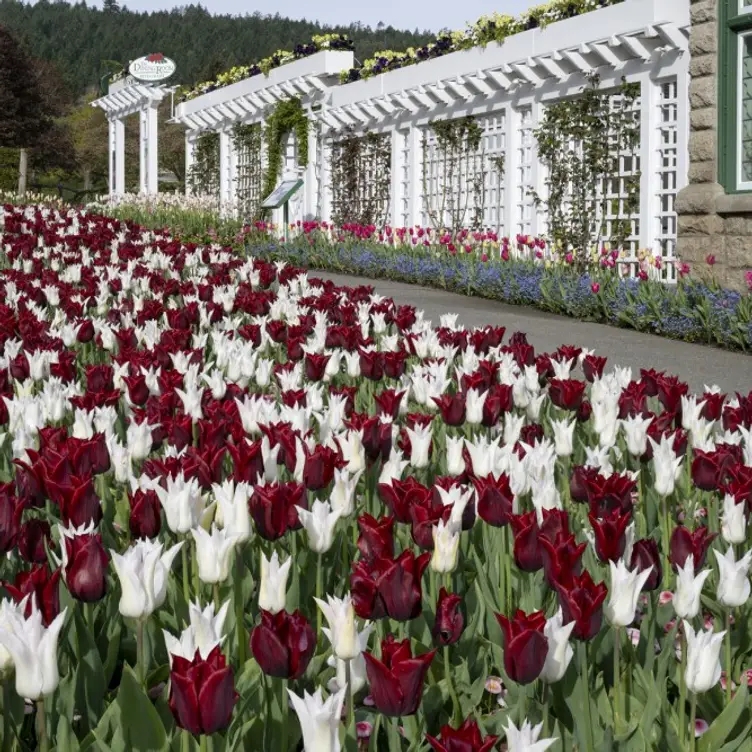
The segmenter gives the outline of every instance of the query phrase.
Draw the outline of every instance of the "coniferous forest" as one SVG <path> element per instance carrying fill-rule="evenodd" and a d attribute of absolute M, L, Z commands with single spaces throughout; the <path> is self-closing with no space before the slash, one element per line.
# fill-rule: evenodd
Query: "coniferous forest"
<path fill-rule="evenodd" d="M 213 15 L 201 5 L 190 5 L 168 11 L 132 12 L 114 0 L 104 0 L 104 6 L 41 0 L 33 4 L 16 0 L 0 0 L 0 24 L 14 37 L 39 84 L 39 92 L 55 130 L 29 144 L 30 188 L 62 185 L 93 190 L 105 188 L 107 161 L 107 125 L 103 113 L 89 105 L 99 94 L 106 77 L 137 57 L 158 51 L 175 60 L 178 69 L 171 83 L 194 85 L 236 65 L 248 64 L 282 49 L 293 49 L 296 44 L 308 42 L 313 35 L 334 32 L 345 33 L 354 41 L 356 59 L 364 60 L 380 49 L 401 49 L 426 42 L 432 36 L 427 32 L 398 30 L 381 24 L 375 29 L 358 24 L 329 27 L 310 21 L 254 13 L 243 16 Z M 160 127 L 160 166 L 175 172 L 181 180 L 182 130 L 176 126 Z M 0 189 L 14 189 L 18 178 L 18 142 L 0 141 Z M 137 117 L 126 123 L 126 163 L 131 179 L 137 168 Z M 5 64 L 9 73 L 20 64 L 7 58 Z M 7 95 L 2 90 L 4 78 L 0 75 L 0 99 Z M 169 114 L 165 111 L 160 119 L 166 120 Z"/>

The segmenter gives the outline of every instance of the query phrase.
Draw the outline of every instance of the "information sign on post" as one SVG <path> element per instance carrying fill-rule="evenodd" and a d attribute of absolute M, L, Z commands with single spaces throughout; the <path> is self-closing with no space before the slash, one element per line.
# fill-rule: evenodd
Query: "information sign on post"
<path fill-rule="evenodd" d="M 292 197 L 303 185 L 303 180 L 296 178 L 282 180 L 275 188 L 274 191 L 265 198 L 261 205 L 262 209 L 277 209 L 283 206 L 284 238 L 288 239 L 289 223 L 289 201 Z"/>

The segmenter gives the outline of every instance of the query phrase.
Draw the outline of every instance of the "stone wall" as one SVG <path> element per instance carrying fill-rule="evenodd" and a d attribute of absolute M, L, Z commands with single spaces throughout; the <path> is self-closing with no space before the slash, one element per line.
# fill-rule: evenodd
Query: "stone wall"
<path fill-rule="evenodd" d="M 676 204 L 678 216 L 678 235 L 677 252 L 681 259 L 691 265 L 692 275 L 706 278 L 712 275 L 721 285 L 734 289 L 747 289 L 743 274 L 752 268 L 752 194 L 728 195 L 718 181 L 718 142 L 717 119 L 718 67 L 718 0 L 691 0 L 690 68 L 690 88 L 689 185 L 678 194 Z M 706 260 L 712 253 L 716 265 L 709 266 Z"/>

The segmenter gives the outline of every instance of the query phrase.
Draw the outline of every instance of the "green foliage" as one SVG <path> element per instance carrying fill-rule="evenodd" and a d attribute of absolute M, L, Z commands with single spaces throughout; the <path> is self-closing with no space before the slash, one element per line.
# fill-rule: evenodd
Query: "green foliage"
<path fill-rule="evenodd" d="M 195 143 L 193 163 L 190 168 L 187 179 L 192 193 L 218 196 L 220 175 L 219 162 L 219 133 L 210 132 L 203 135 Z"/>
<path fill-rule="evenodd" d="M 265 177 L 262 159 L 263 126 L 260 122 L 255 124 L 236 124 L 232 133 L 233 142 L 237 155 L 236 199 L 242 216 L 248 218 L 254 218 L 260 215 L 260 203 L 263 198 L 263 190 Z"/>
<path fill-rule="evenodd" d="M 534 132 L 538 147 L 538 157 L 547 170 L 545 199 L 533 191 L 536 206 L 544 206 L 549 223 L 548 234 L 556 246 L 564 250 L 571 250 L 580 265 L 584 264 L 592 246 L 605 241 L 617 248 L 624 248 L 633 232 L 632 216 L 639 208 L 639 172 L 634 168 L 627 177 L 619 179 L 620 163 L 624 161 L 633 166 L 638 164 L 640 128 L 634 104 L 640 92 L 640 85 L 623 82 L 616 92 L 600 90 L 598 74 L 592 74 L 579 97 L 554 103 L 547 107 L 540 125 Z"/>
<path fill-rule="evenodd" d="M 252 13 L 245 15 L 213 15 L 204 6 L 192 4 L 161 11 L 135 12 L 112 1 L 105 12 L 92 3 L 42 2 L 32 4 L 15 0 L 0 0 L 0 21 L 26 40 L 32 55 L 54 62 L 63 73 L 72 91 L 79 96 L 92 86 L 98 87 L 103 74 L 113 69 L 104 65 L 104 61 L 119 60 L 121 64 L 151 52 L 161 52 L 175 60 L 178 69 L 171 82 L 192 86 L 234 66 L 241 66 L 270 55 L 279 49 L 295 50 L 296 45 L 309 41 L 313 36 L 330 32 L 346 34 L 355 43 L 355 54 L 358 59 L 368 58 L 384 46 L 404 47 L 426 42 L 431 34 L 398 30 L 390 26 L 377 30 L 360 24 L 332 27 L 309 21 Z"/>
<path fill-rule="evenodd" d="M 389 134 L 369 133 L 358 137 L 352 128 L 348 128 L 332 143 L 331 158 L 332 207 L 332 217 L 336 224 L 352 223 L 381 226 L 388 217 L 391 180 L 391 142 Z"/>

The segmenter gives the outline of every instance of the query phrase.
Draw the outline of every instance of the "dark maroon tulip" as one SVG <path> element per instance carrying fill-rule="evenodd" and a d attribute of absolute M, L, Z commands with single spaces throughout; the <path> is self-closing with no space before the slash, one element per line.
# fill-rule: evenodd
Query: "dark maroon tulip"
<path fill-rule="evenodd" d="M 601 378 L 608 358 L 594 355 L 587 355 L 582 362 L 582 366 L 585 377 L 588 382 L 594 382 L 596 377 Z"/>
<path fill-rule="evenodd" d="M 510 521 L 514 535 L 514 557 L 516 565 L 523 571 L 534 572 L 543 568 L 543 558 L 542 549 L 538 542 L 538 528 L 535 510 L 526 513 L 511 516 Z"/>
<path fill-rule="evenodd" d="M 305 373 L 306 377 L 309 381 L 316 382 L 321 381 L 324 376 L 326 368 L 332 356 L 324 354 L 305 354 L 304 361 Z"/>
<path fill-rule="evenodd" d="M 560 409 L 575 411 L 579 409 L 583 399 L 586 386 L 586 383 L 578 380 L 570 379 L 554 379 L 550 380 L 549 391 L 549 396 L 553 404 Z"/>
<path fill-rule="evenodd" d="M 238 695 L 235 691 L 233 671 L 228 664 L 218 645 L 211 652 L 204 661 L 198 650 L 191 662 L 179 656 L 173 656 L 170 677 L 170 687 L 169 706 L 177 725 L 181 728 L 198 735 L 210 735 L 223 730 L 229 726 Z"/>
<path fill-rule="evenodd" d="M 389 635 L 381 642 L 381 661 L 367 652 L 363 653 L 371 697 L 377 710 L 388 716 L 396 717 L 413 715 L 421 704 L 424 679 L 436 651 L 431 651 L 420 656 L 412 656 L 409 638 L 397 643 L 393 635 Z"/>
<path fill-rule="evenodd" d="M 48 565 L 44 564 L 35 567 L 31 570 L 18 573 L 13 584 L 4 582 L 3 586 L 9 593 L 16 603 L 20 603 L 25 596 L 30 596 L 25 609 L 26 617 L 31 616 L 32 601 L 42 614 L 42 620 L 45 626 L 49 626 L 60 612 L 60 604 L 59 583 L 62 572 L 60 568 L 51 573 Z"/>
<path fill-rule="evenodd" d="M 539 677 L 548 653 L 548 641 L 543 632 L 546 622 L 544 611 L 537 611 L 528 615 L 518 609 L 511 620 L 504 615 L 496 614 L 496 618 L 502 630 L 504 639 L 504 667 L 509 678 L 520 684 L 529 684 Z"/>
<path fill-rule="evenodd" d="M 404 480 L 394 479 L 389 483 L 379 483 L 377 489 L 381 499 L 393 514 L 397 521 L 407 524 L 412 524 L 411 507 L 416 506 L 426 506 L 431 503 L 432 491 L 410 476 Z"/>
<path fill-rule="evenodd" d="M 227 442 L 226 447 L 231 456 L 233 463 L 233 478 L 236 483 L 243 482 L 255 484 L 260 476 L 264 474 L 264 467 L 262 451 L 262 444 L 260 440 L 252 442 L 245 439 L 238 444 Z"/>
<path fill-rule="evenodd" d="M 44 545 L 51 546 L 51 531 L 50 524 L 46 521 L 33 518 L 21 525 L 17 541 L 18 552 L 22 558 L 31 563 L 42 564 L 47 562 L 47 553 Z"/>
<path fill-rule="evenodd" d="M 502 527 L 508 524 L 512 516 L 514 498 L 507 474 L 501 474 L 497 479 L 492 473 L 484 478 L 474 478 L 473 483 L 475 487 L 477 496 L 476 508 L 478 516 L 486 523 L 495 527 Z"/>
<path fill-rule="evenodd" d="M 462 597 L 454 593 L 449 593 L 443 586 L 440 590 L 436 611 L 436 616 L 432 634 L 437 643 L 444 646 L 456 643 L 460 638 L 465 626 L 464 615 L 461 608 Z"/>
<path fill-rule="evenodd" d="M 360 349 L 360 373 L 363 377 L 373 381 L 380 381 L 384 376 L 384 353 L 379 351 L 368 351 Z"/>
<path fill-rule="evenodd" d="M 483 409 L 482 424 L 485 427 L 492 427 L 498 424 L 501 414 L 511 411 L 513 407 L 513 387 L 506 384 L 495 384 L 490 387 Z"/>
<path fill-rule="evenodd" d="M 669 559 L 673 569 L 683 568 L 688 556 L 692 555 L 694 564 L 694 571 L 698 572 L 704 565 L 708 549 L 713 540 L 717 537 L 717 533 L 710 533 L 706 526 L 701 526 L 691 533 L 686 527 L 679 525 L 673 531 L 670 541 L 670 548 Z"/>
<path fill-rule="evenodd" d="M 633 546 L 630 567 L 631 570 L 644 571 L 652 566 L 651 573 L 642 589 L 645 592 L 657 589 L 661 585 L 663 571 L 660 553 L 656 541 L 652 538 L 637 540 Z"/>
<path fill-rule="evenodd" d="M 461 392 L 453 395 L 445 394 L 440 397 L 432 397 L 441 414 L 442 419 L 447 426 L 459 426 L 464 424 L 466 416 L 466 396 Z"/>
<path fill-rule="evenodd" d="M 694 485 L 698 488 L 705 491 L 714 491 L 719 489 L 726 481 L 730 468 L 737 463 L 737 457 L 731 452 L 725 449 L 720 449 L 709 452 L 695 449 L 691 467 L 691 475 Z"/>
<path fill-rule="evenodd" d="M 158 537 L 161 527 L 161 505 L 155 490 L 143 491 L 139 489 L 129 496 L 130 509 L 129 528 L 132 536 L 136 539 L 146 538 L 150 539 Z"/>
<path fill-rule="evenodd" d="M 564 625 L 574 621 L 573 636 L 581 640 L 590 640 L 599 633 L 602 623 L 602 607 L 608 593 L 606 585 L 602 583 L 595 584 L 587 570 L 580 575 L 574 575 L 568 587 L 554 582 L 562 612 Z"/>
<path fill-rule="evenodd" d="M 64 569 L 64 578 L 70 593 L 75 598 L 83 602 L 95 602 L 104 597 L 106 590 L 106 575 L 108 563 L 108 558 L 103 546 L 100 534 L 91 533 L 71 537 L 65 536 L 64 542 L 67 560 Z"/>
<path fill-rule="evenodd" d="M 89 319 L 84 319 L 80 325 L 77 332 L 77 342 L 84 344 L 88 343 L 93 339 L 95 332 L 93 322 Z"/>
<path fill-rule="evenodd" d="M 499 737 L 490 735 L 483 738 L 477 722 L 471 718 L 467 718 L 457 730 L 447 724 L 441 727 L 439 739 L 427 734 L 426 739 L 435 752 L 491 752 Z"/>
<path fill-rule="evenodd" d="M 647 402 L 648 396 L 646 384 L 642 382 L 631 381 L 623 390 L 618 400 L 618 415 L 619 419 L 624 419 L 628 417 L 635 417 L 644 414 L 647 410 Z"/>
<path fill-rule="evenodd" d="M 149 389 L 146 383 L 145 377 L 141 372 L 135 376 L 124 376 L 123 380 L 128 390 L 128 396 L 132 404 L 141 407 L 146 403 L 150 395 Z"/>
<path fill-rule="evenodd" d="M 304 673 L 316 649 L 316 638 L 310 623 L 298 610 L 290 614 L 283 610 L 276 614 L 261 609 L 261 623 L 252 630 L 250 641 L 251 652 L 264 672 L 270 676 L 291 679 L 299 679 Z"/>
<path fill-rule="evenodd" d="M 611 561 L 616 562 L 623 556 L 626 545 L 626 531 L 632 518 L 631 511 L 620 513 L 619 509 L 615 509 L 609 514 L 600 520 L 591 512 L 588 517 L 594 533 L 596 554 L 601 562 Z"/>
<path fill-rule="evenodd" d="M 542 555 L 546 580 L 550 587 L 557 583 L 567 586 L 571 584 L 574 576 L 580 573 L 582 565 L 581 559 L 587 545 L 585 542 L 576 545 L 574 534 L 567 537 L 560 537 L 553 543 L 540 534 L 538 539 L 542 549 Z"/>
<path fill-rule="evenodd" d="M 448 522 L 451 512 L 451 506 L 447 506 L 432 504 L 432 495 L 422 504 L 414 504 L 410 507 L 411 521 L 411 534 L 414 542 L 422 550 L 430 551 L 434 549 L 433 531 L 440 521 Z"/>
<path fill-rule="evenodd" d="M 289 530 L 299 529 L 301 525 L 295 507 L 308 508 L 307 494 L 304 486 L 294 483 L 272 483 L 264 486 L 256 485 L 249 501 L 250 512 L 257 531 L 261 537 L 271 541 L 279 539 Z"/>
<path fill-rule="evenodd" d="M 589 488 L 589 481 L 600 476 L 598 468 L 577 465 L 572 468 L 570 479 L 570 495 L 573 501 L 585 504 L 588 500 Z"/>
<path fill-rule="evenodd" d="M 430 562 L 431 554 L 425 553 L 416 557 L 412 551 L 406 550 L 396 559 L 379 559 L 374 562 L 359 561 L 354 564 L 350 580 L 354 610 L 360 618 L 375 619 L 387 616 L 398 621 L 407 621 L 418 617 L 421 613 L 422 588 L 421 581 L 423 573 Z"/>
<path fill-rule="evenodd" d="M 631 512 L 633 507 L 632 494 L 637 490 L 637 483 L 627 475 L 620 475 L 615 473 L 606 478 L 599 474 L 586 476 L 585 481 L 587 492 L 587 500 L 591 513 L 598 517 L 606 517 L 616 510 L 623 512 Z"/>
<path fill-rule="evenodd" d="M 357 519 L 360 532 L 357 544 L 364 561 L 371 562 L 381 558 L 393 559 L 394 555 L 394 545 L 393 530 L 395 518 L 391 516 L 376 519 L 370 515 L 366 514 Z"/>
<path fill-rule="evenodd" d="M 400 391 L 393 389 L 386 389 L 379 394 L 373 395 L 379 414 L 389 417 L 393 420 L 398 420 L 400 409 L 405 392 L 404 390 Z"/>
<path fill-rule="evenodd" d="M 21 529 L 21 517 L 23 510 L 23 503 L 15 496 L 13 484 L 5 484 L 0 487 L 0 555 L 5 554 L 15 548 Z"/>
<path fill-rule="evenodd" d="M 63 522 L 66 526 L 79 527 L 91 523 L 98 524 L 102 518 L 102 509 L 100 501 L 96 494 L 91 476 L 86 478 L 71 475 L 61 484 L 48 479 L 46 483 L 51 499 L 58 504 Z"/>
<path fill-rule="evenodd" d="M 306 457 L 303 472 L 303 483 L 309 491 L 318 491 L 326 488 L 333 482 L 335 469 L 341 469 L 345 463 L 342 455 L 339 451 L 319 444 L 312 452 L 306 451 Z"/>

